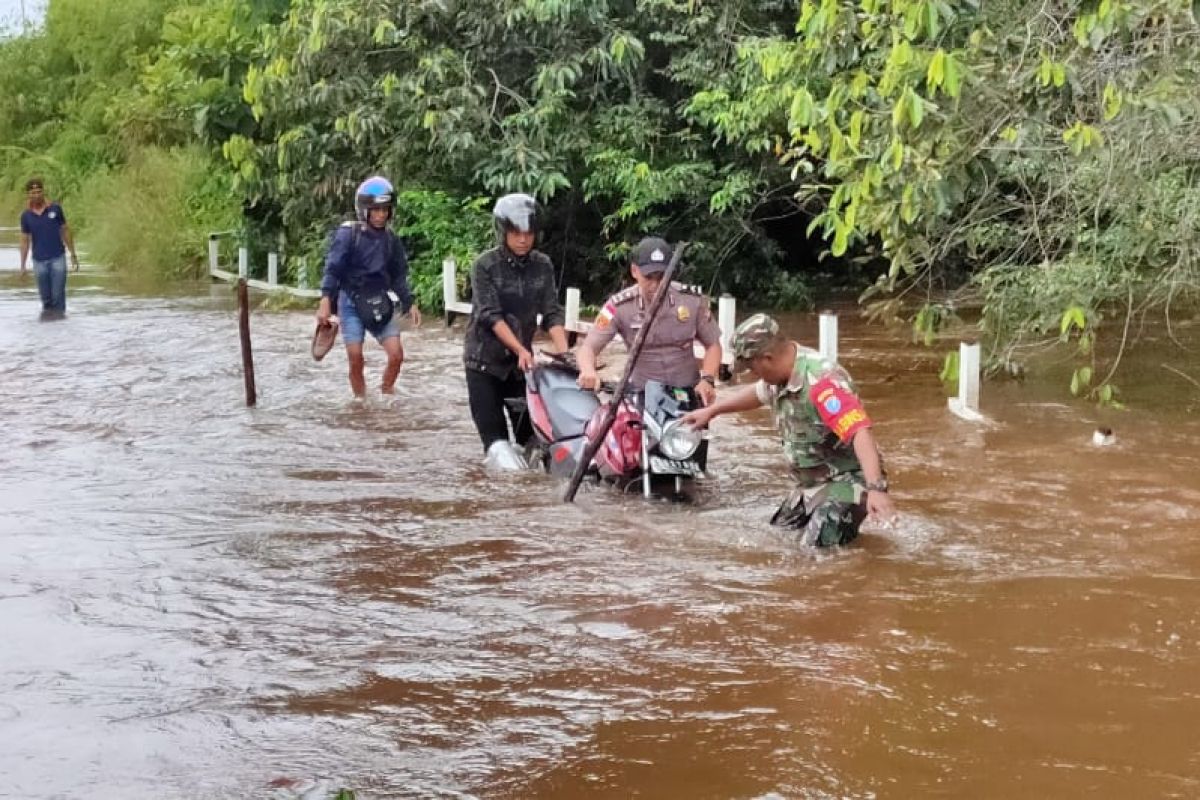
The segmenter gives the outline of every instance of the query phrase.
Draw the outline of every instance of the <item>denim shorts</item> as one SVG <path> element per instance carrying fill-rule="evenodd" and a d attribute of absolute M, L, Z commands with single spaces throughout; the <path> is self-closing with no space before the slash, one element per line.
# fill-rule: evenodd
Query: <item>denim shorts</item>
<path fill-rule="evenodd" d="M 353 302 L 345 291 L 339 291 L 337 314 L 340 320 L 340 327 L 344 344 L 360 344 L 364 342 L 366 330 Z M 400 333 L 395 312 L 387 325 L 377 332 L 372 332 L 372 336 L 380 342 L 388 338 L 399 337 Z"/>

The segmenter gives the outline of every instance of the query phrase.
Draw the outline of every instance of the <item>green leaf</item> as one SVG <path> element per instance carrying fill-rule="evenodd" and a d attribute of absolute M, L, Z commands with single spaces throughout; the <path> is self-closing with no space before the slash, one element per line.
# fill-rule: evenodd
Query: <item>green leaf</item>
<path fill-rule="evenodd" d="M 831 248 L 831 252 L 833 256 L 838 257 L 842 256 L 847 250 L 850 231 L 850 226 L 840 222 L 836 225 L 834 239 Z"/>
<path fill-rule="evenodd" d="M 937 4 L 931 0 L 925 0 L 925 7 L 926 11 L 928 36 L 930 40 L 936 40 L 939 33 L 939 16 Z"/>
<path fill-rule="evenodd" d="M 947 95 L 953 98 L 957 98 L 960 93 L 960 72 L 958 64 L 952 54 L 947 54 L 944 65 L 944 74 L 943 89 Z"/>
<path fill-rule="evenodd" d="M 1078 396 L 1090 385 L 1092 377 L 1092 367 L 1085 366 L 1077 369 L 1073 372 L 1070 384 L 1070 391 L 1072 395 Z"/>
<path fill-rule="evenodd" d="M 627 41 L 624 35 L 618 34 L 613 36 L 609 48 L 609 52 L 615 63 L 620 64 L 623 62 L 626 52 Z"/>
<path fill-rule="evenodd" d="M 952 383 L 958 380 L 960 368 L 960 355 L 958 351 L 951 351 L 946 354 L 941 371 L 938 378 L 944 383 Z"/>
<path fill-rule="evenodd" d="M 1082 307 L 1074 305 L 1067 308 L 1063 313 L 1060 326 L 1060 333 L 1064 338 L 1068 335 L 1072 328 L 1077 328 L 1082 331 L 1086 328 L 1086 312 Z"/>
<path fill-rule="evenodd" d="M 915 91 L 910 88 L 908 92 L 910 96 L 909 109 L 909 118 L 912 128 L 916 129 L 919 128 L 923 119 L 924 105 L 924 100 Z"/>
<path fill-rule="evenodd" d="M 902 122 L 908 114 L 907 106 L 909 102 L 909 94 L 906 90 L 897 100 L 893 107 L 892 120 L 892 128 L 898 131 Z"/>
<path fill-rule="evenodd" d="M 790 120 L 797 128 L 810 127 L 814 121 L 814 103 L 812 95 L 807 88 L 802 87 L 794 93 L 789 114 Z"/>
<path fill-rule="evenodd" d="M 1048 87 L 1052 81 L 1053 71 L 1053 64 L 1049 58 L 1044 56 L 1041 61 L 1037 72 L 1037 78 L 1042 87 Z"/>
<path fill-rule="evenodd" d="M 849 128 L 849 143 L 852 148 L 856 150 L 859 148 L 861 141 L 863 124 L 865 115 L 861 109 L 854 112 L 851 116 Z"/>
<path fill-rule="evenodd" d="M 932 96 L 935 90 L 943 85 L 945 78 L 945 68 L 946 56 L 945 51 L 939 48 L 934 54 L 930 60 L 926 73 L 926 82 L 927 92 Z"/>
<path fill-rule="evenodd" d="M 1120 112 L 1122 104 L 1122 98 L 1120 93 L 1110 80 L 1105 86 L 1103 95 L 1104 121 L 1110 121 Z"/>
<path fill-rule="evenodd" d="M 907 183 L 903 189 L 900 207 L 901 218 L 907 223 L 911 224 L 917 218 L 917 211 L 914 202 L 914 187 L 912 183 Z"/>
<path fill-rule="evenodd" d="M 377 45 L 381 45 L 387 43 L 396 30 L 395 24 L 387 19 L 381 19 L 375 27 L 372 37 L 373 42 Z"/>

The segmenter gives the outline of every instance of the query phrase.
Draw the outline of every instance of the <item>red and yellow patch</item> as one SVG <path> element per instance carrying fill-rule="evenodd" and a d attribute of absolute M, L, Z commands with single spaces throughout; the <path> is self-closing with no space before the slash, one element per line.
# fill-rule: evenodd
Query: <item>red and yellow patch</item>
<path fill-rule="evenodd" d="M 832 377 L 825 377 L 814 383 L 810 391 L 810 397 L 822 420 L 843 442 L 849 441 L 857 431 L 872 424 L 857 396 L 846 388 L 834 381 Z"/>
<path fill-rule="evenodd" d="M 606 304 L 602 308 L 596 319 L 595 324 L 596 328 L 602 331 L 606 330 L 610 327 L 612 320 L 614 311 L 610 306 L 612 304 Z"/>

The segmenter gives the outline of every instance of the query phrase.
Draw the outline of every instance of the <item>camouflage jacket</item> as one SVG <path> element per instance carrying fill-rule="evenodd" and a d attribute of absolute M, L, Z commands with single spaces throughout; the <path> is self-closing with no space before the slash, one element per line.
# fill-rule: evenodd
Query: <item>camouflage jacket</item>
<path fill-rule="evenodd" d="M 525 348 L 530 348 L 541 314 L 541 327 L 546 330 L 564 323 L 564 314 L 557 297 L 553 265 L 549 257 L 535 250 L 520 259 L 503 247 L 498 247 L 481 254 L 472 267 L 472 309 L 467 328 L 464 345 L 464 362 L 467 368 L 505 378 L 515 373 L 518 366 L 517 357 L 494 335 L 493 326 L 499 321 L 504 320 Z"/>
<path fill-rule="evenodd" d="M 803 486 L 830 480 L 845 480 L 862 483 L 862 468 L 852 446 L 853 435 L 872 424 L 864 410 L 848 374 L 837 363 L 826 360 L 816 351 L 796 344 L 797 351 L 794 368 L 789 382 L 783 386 L 776 386 L 760 380 L 756 387 L 759 399 L 772 409 L 785 454 L 794 477 Z"/>

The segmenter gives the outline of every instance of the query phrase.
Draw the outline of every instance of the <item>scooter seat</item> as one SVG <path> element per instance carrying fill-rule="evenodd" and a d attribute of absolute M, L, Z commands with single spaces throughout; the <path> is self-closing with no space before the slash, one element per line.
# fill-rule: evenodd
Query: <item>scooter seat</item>
<path fill-rule="evenodd" d="M 551 426 L 554 441 L 583 435 L 587 423 L 601 404 L 593 392 L 579 388 L 572 373 L 564 370 L 540 369 L 534 371 L 535 388 L 542 397 Z"/>

